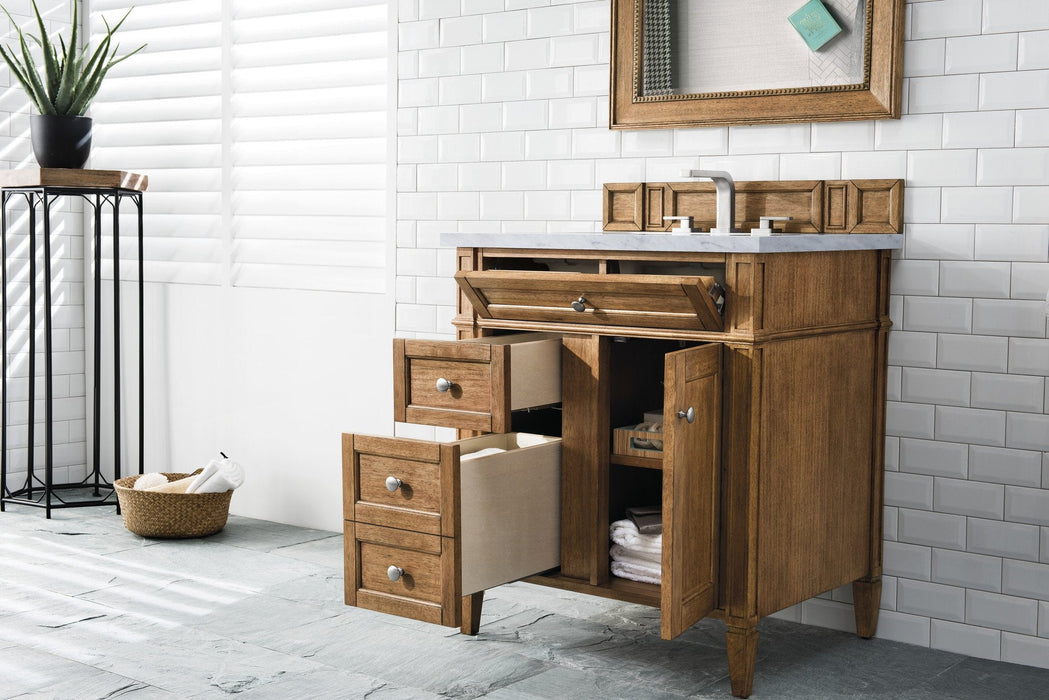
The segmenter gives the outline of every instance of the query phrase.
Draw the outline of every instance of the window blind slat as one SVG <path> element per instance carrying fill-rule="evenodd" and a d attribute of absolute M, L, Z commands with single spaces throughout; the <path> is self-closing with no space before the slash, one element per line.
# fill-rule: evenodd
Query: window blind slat
<path fill-rule="evenodd" d="M 358 86 L 385 86 L 382 78 L 386 63 L 385 58 L 373 58 L 356 60 L 351 70 L 341 62 L 331 62 L 277 66 L 272 65 L 235 69 L 233 87 L 236 93 L 260 93 L 265 94 L 295 90 L 310 91 L 316 89 L 329 91 L 333 88 L 344 88 Z"/>
<path fill-rule="evenodd" d="M 239 191 L 262 190 L 272 189 L 275 182 L 283 181 L 285 190 L 306 189 L 317 192 L 318 196 L 328 196 L 339 197 L 345 195 L 344 190 L 366 192 L 371 198 L 383 191 L 376 188 L 377 184 L 374 179 L 374 165 L 365 163 L 353 165 L 337 164 L 316 164 L 306 165 L 290 164 L 283 166 L 238 167 L 234 170 L 233 181 L 235 189 Z M 316 182 L 324 183 L 323 190 L 315 186 Z"/>
<path fill-rule="evenodd" d="M 214 144 L 220 141 L 222 136 L 222 125 L 220 120 L 201 120 L 179 122 L 169 121 L 122 123 L 104 122 L 93 126 L 93 138 L 98 138 L 114 149 L 124 146 L 141 148 L 148 144 L 177 147 Z"/>
<path fill-rule="evenodd" d="M 237 260 L 244 263 L 285 264 L 297 265 L 338 266 L 380 269 L 384 266 L 385 249 L 381 242 L 375 243 L 360 243 L 352 248 L 339 242 L 312 241 L 310 246 L 302 246 L 300 241 L 280 240 L 242 240 L 237 243 Z"/>
<path fill-rule="evenodd" d="M 233 148 L 234 160 L 238 165 L 282 165 L 288 163 L 310 163 L 315 164 L 338 163 L 379 163 L 385 155 L 386 145 L 385 139 L 346 139 L 339 141 L 309 141 L 254 143 L 249 142 L 236 144 Z M 383 177 L 376 176 L 375 182 L 383 181 Z"/>
<path fill-rule="evenodd" d="M 385 209 L 381 190 L 372 190 L 330 192 L 321 190 L 290 194 L 288 190 L 276 190 L 274 191 L 237 191 L 233 197 L 234 212 L 238 214 L 267 215 L 279 216 L 290 211 L 306 211 L 310 213 L 325 216 L 381 215 Z"/>
<path fill-rule="evenodd" d="M 360 268 L 250 264 L 236 264 L 234 272 L 234 285 L 238 286 L 366 293 L 374 293 L 385 286 L 385 272 Z"/>
<path fill-rule="evenodd" d="M 237 239 L 258 239 L 262 238 L 287 239 L 289 230 L 299 231 L 301 239 L 359 241 L 385 241 L 385 217 L 349 216 L 319 216 L 263 215 L 241 214 L 234 222 L 234 234 Z"/>
<path fill-rule="evenodd" d="M 300 128 L 289 134 L 286 117 L 280 116 L 241 116 L 232 126 L 234 141 L 293 140 L 332 140 L 348 138 L 385 138 L 386 128 L 385 111 L 366 112 L 300 115 L 299 122 Z"/>
<path fill-rule="evenodd" d="M 250 17 L 242 16 L 233 22 L 234 42 L 241 44 L 273 41 L 293 37 L 297 38 L 321 36 L 348 36 L 352 34 L 384 30 L 386 24 L 387 10 L 385 4 L 372 4 L 358 7 L 337 10 L 310 12 L 282 13 L 268 16 L 257 14 Z M 234 5 L 244 5 L 239 0 Z"/>
<path fill-rule="evenodd" d="M 350 113 L 362 111 L 373 112 L 385 108 L 387 98 L 385 85 L 366 85 L 360 86 L 302 90 L 289 89 L 278 94 L 268 93 L 254 94 L 250 93 L 234 95 L 233 107 L 236 116 L 255 116 L 292 115 L 322 113 Z M 289 131 L 294 127 L 294 122 L 289 122 Z"/>
<path fill-rule="evenodd" d="M 356 34 L 350 43 L 345 36 L 321 37 L 313 37 L 307 40 L 299 39 L 278 40 L 261 43 L 246 44 L 234 46 L 232 53 L 235 65 L 243 67 L 273 65 L 295 65 L 320 61 L 347 60 L 384 57 L 387 49 L 387 41 L 385 31 Z"/>
<path fill-rule="evenodd" d="M 221 73 L 217 70 L 192 73 L 181 73 L 165 76 L 165 80 L 157 81 L 156 76 L 124 77 L 106 80 L 99 91 L 98 98 L 103 100 L 118 101 L 146 101 L 161 98 L 167 99 L 171 98 L 221 95 L 223 83 Z"/>
<path fill-rule="evenodd" d="M 221 96 L 210 96 L 156 99 L 145 102 L 130 100 L 124 101 L 114 100 L 103 95 L 92 104 L 91 113 L 98 121 L 113 124 L 120 124 L 156 121 L 176 121 L 183 122 L 200 119 L 221 117 Z M 107 145 L 103 142 L 98 144 L 103 151 Z"/>
<path fill-rule="evenodd" d="M 384 3 L 373 0 L 301 0 L 291 3 L 286 0 L 253 0 L 249 2 L 240 2 L 235 5 L 235 13 L 238 18 L 245 18 L 259 16 L 276 16 L 294 14 L 298 12 L 303 12 L 354 7 L 384 6 Z"/>

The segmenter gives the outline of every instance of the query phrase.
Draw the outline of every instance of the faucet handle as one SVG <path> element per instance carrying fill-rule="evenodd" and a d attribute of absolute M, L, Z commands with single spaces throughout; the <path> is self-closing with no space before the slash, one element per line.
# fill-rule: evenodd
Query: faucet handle
<path fill-rule="evenodd" d="M 676 234 L 690 234 L 695 232 L 693 228 L 693 216 L 664 216 L 663 220 L 673 220 L 680 221 L 680 226 L 671 229 L 671 233 Z"/>
<path fill-rule="evenodd" d="M 768 236 L 777 233 L 781 233 L 774 230 L 772 221 L 790 221 L 794 218 L 791 216 L 759 216 L 759 228 L 755 228 L 751 229 L 751 235 L 756 236 Z"/>

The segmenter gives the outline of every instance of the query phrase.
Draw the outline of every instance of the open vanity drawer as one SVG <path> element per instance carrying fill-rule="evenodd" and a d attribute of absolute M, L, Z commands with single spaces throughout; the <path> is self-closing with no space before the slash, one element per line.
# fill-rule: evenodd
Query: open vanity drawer
<path fill-rule="evenodd" d="M 343 434 L 343 460 L 345 539 L 345 594 L 347 604 L 449 626 L 461 625 L 461 597 L 560 566 L 560 438 L 521 433 L 487 435 L 447 443 Z"/>
<path fill-rule="evenodd" d="M 480 317 L 493 319 L 663 329 L 721 331 L 724 324 L 714 297 L 721 293 L 713 276 L 700 276 L 629 274 L 595 274 L 591 273 L 501 270 L 457 272 L 456 280 Z"/>
<path fill-rule="evenodd" d="M 458 341 L 394 339 L 394 417 L 396 421 L 490 432 L 510 431 L 510 411 L 553 404 L 561 401 L 561 340 L 559 335 L 540 333 L 519 333 Z"/>

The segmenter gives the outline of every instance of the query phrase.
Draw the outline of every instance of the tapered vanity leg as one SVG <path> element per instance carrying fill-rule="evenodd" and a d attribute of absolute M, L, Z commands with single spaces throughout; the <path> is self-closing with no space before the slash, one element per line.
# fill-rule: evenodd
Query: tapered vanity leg
<path fill-rule="evenodd" d="M 758 639 L 758 631 L 753 627 L 738 627 L 728 626 L 726 634 L 726 642 L 732 695 L 745 699 L 750 695 L 752 690 Z"/>
<path fill-rule="evenodd" d="M 462 622 L 460 630 L 462 634 L 473 636 L 477 635 L 479 631 L 484 591 L 462 597 Z"/>
<path fill-rule="evenodd" d="M 854 609 L 857 633 L 861 637 L 867 639 L 871 638 L 876 634 L 881 596 L 881 581 L 880 577 L 872 581 L 858 580 L 853 582 Z"/>

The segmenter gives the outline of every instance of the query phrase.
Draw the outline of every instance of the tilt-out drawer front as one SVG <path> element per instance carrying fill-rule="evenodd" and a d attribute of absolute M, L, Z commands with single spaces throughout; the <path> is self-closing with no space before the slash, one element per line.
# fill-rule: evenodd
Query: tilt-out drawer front
<path fill-rule="evenodd" d="M 461 597 L 560 566 L 560 438 L 521 433 L 485 435 L 449 443 L 344 435 L 346 603 L 445 625 L 460 625 Z M 370 449 L 395 453 L 399 460 L 412 453 L 434 468 L 440 479 L 440 514 L 421 512 L 411 503 L 418 488 L 402 471 L 384 476 L 358 468 L 370 458 Z M 385 490 L 389 477 L 392 497 L 379 502 L 359 500 L 375 490 L 362 483 L 362 479 L 378 479 Z"/>
<path fill-rule="evenodd" d="M 511 411 L 559 403 L 561 399 L 561 341 L 559 335 L 543 333 L 522 333 L 457 341 L 442 341 L 394 339 L 394 416 L 397 421 L 489 432 L 509 431 Z"/>
<path fill-rule="evenodd" d="M 456 273 L 456 280 L 480 317 L 487 319 L 594 325 L 620 328 L 627 327 L 719 331 L 723 330 L 723 320 L 712 295 L 716 282 L 712 276 L 697 276 L 626 274 L 607 274 L 494 270 Z"/>

